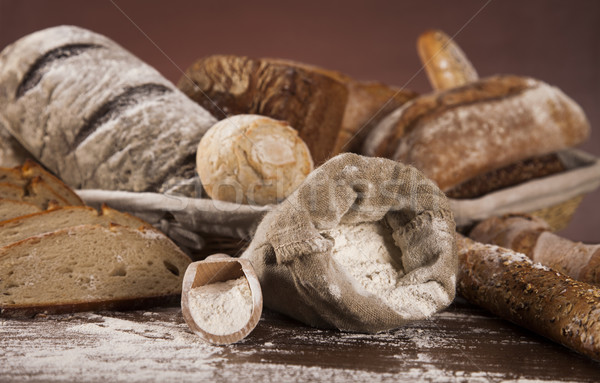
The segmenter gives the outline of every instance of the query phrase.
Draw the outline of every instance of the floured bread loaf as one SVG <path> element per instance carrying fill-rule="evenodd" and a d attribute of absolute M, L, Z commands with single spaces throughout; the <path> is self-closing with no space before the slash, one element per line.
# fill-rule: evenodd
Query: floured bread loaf
<path fill-rule="evenodd" d="M 0 166 L 5 167 L 10 167 L 17 166 L 30 157 L 29 153 L 26 150 L 12 135 L 2 124 L 0 119 Z"/>
<path fill-rule="evenodd" d="M 0 121 L 34 157 L 73 188 L 119 189 L 133 191 L 163 191 L 165 185 L 173 186 L 176 180 L 188 178 L 194 173 L 194 161 L 197 145 L 203 135 L 216 121 L 209 113 L 188 98 L 155 70 L 106 37 L 78 27 L 60 26 L 39 31 L 24 37 L 4 49 L 0 54 Z"/>
<path fill-rule="evenodd" d="M 576 103 L 557 88 L 534 79 L 514 76 L 493 76 L 460 87 L 419 97 L 402 106 L 387 117 L 371 132 L 363 148 L 363 154 L 386 157 L 414 165 L 437 183 L 442 190 L 447 192 L 474 178 L 519 162 L 530 160 L 534 163 L 521 163 L 512 174 L 524 173 L 522 168 L 556 168 L 561 166 L 550 160 L 540 163 L 532 159 L 574 146 L 582 142 L 589 136 L 590 128 L 584 112 Z M 490 191 L 479 185 L 470 185 L 462 189 L 467 191 L 481 189 L 482 193 Z M 455 193 L 453 197 L 460 198 L 462 193 Z M 485 176 L 481 183 L 489 183 Z"/>
<path fill-rule="evenodd" d="M 232 202 L 257 204 L 261 205 L 274 204 L 284 199 L 297 188 L 313 169 L 313 164 L 311 155 L 306 145 L 298 136 L 298 132 L 284 122 L 257 115 L 237 115 L 221 121 L 212 127 L 203 138 L 198 146 L 197 170 L 205 190 L 211 198 Z"/>
<path fill-rule="evenodd" d="M 115 225 L 107 227 L 96 225 L 82 225 L 28 238 L 0 249 L 0 316 L 21 315 L 31 315 L 41 312 L 55 313 L 97 309 L 132 309 L 175 299 L 181 293 L 182 279 L 190 259 L 163 235 L 155 230 L 143 228 L 137 229 Z"/>

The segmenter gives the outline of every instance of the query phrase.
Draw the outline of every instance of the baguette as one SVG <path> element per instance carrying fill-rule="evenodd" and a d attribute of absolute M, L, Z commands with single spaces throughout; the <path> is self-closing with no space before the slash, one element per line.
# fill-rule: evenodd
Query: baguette
<path fill-rule="evenodd" d="M 547 267 L 533 262 L 524 255 L 511 250 L 476 242 L 457 234 L 459 265 L 457 292 L 469 301 L 486 309 L 499 316 L 555 341 L 573 350 L 596 360 L 600 360 L 600 288 L 593 285 L 577 281 Z"/>
<path fill-rule="evenodd" d="M 73 188 L 91 188 L 136 191 L 165 191 L 164 188 L 193 175 L 197 144 L 203 135 L 216 121 L 208 112 L 189 99 L 159 73 L 108 38 L 78 27 L 60 26 L 39 31 L 24 37 L 4 49 L 0 54 L 0 121 L 25 148 L 42 164 Z"/>
<path fill-rule="evenodd" d="M 501 217 L 494 217 L 481 222 L 472 230 L 469 236 L 476 241 L 497 245 L 525 254 L 534 262 L 542 264 L 580 281 L 598 285 L 600 281 L 600 245 L 587 245 L 571 241 L 552 233 L 549 225 L 539 218 L 522 214 L 514 214 Z"/>
<path fill-rule="evenodd" d="M 518 162 L 553 153 L 579 144 L 589 137 L 590 128 L 585 114 L 577 104 L 558 89 L 531 78 L 504 75 L 490 77 L 456 88 L 419 97 L 409 102 L 386 117 L 370 134 L 363 147 L 363 153 L 372 156 L 385 157 L 414 165 L 437 183 L 445 193 L 473 178 Z"/>

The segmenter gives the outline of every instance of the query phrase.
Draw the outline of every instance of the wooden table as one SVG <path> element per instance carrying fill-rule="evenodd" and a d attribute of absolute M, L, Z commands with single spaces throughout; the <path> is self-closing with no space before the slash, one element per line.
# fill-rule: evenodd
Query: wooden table
<path fill-rule="evenodd" d="M 449 309 L 430 320 L 417 322 L 391 332 L 373 335 L 337 332 L 310 328 L 266 309 L 257 328 L 244 340 L 234 345 L 214 346 L 206 344 L 188 330 L 179 308 L 161 308 L 148 311 L 85 313 L 24 319 L 0 319 L 0 382 L 26 381 L 131 382 L 143 381 L 212 382 L 239 381 L 322 381 L 326 382 L 349 381 L 397 382 L 432 381 L 438 382 L 453 381 L 486 382 L 533 380 L 600 382 L 600 364 L 474 307 L 460 298 Z"/>

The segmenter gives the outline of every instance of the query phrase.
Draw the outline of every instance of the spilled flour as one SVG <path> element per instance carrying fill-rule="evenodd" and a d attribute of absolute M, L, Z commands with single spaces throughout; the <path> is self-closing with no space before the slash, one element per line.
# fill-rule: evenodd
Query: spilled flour
<path fill-rule="evenodd" d="M 417 285 L 412 285 L 402 280 L 405 275 L 402 264 L 402 252 L 393 239 L 391 230 L 379 222 L 373 222 L 354 225 L 340 225 L 334 229 L 325 232 L 336 241 L 332 251 L 332 258 L 343 268 L 346 273 L 368 292 L 375 295 L 385 304 L 404 317 L 413 319 L 420 318 L 425 318 L 436 312 L 436 302 L 448 300 L 447 294 L 437 282 L 433 281 Z"/>
<path fill-rule="evenodd" d="M 251 317 L 253 305 L 251 290 L 245 276 L 240 278 L 223 282 L 215 283 L 202 286 L 191 289 L 189 293 L 189 305 L 190 311 L 196 323 L 205 331 L 215 335 L 224 335 L 231 334 L 239 330 L 245 326 Z"/>

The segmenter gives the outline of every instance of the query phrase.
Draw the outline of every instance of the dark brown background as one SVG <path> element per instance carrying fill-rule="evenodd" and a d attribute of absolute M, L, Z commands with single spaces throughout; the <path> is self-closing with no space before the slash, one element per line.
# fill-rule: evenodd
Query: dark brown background
<path fill-rule="evenodd" d="M 144 0 L 86 1 L 58 0 L 54 1 L 0 0 L 0 48 L 24 35 L 42 28 L 63 24 L 74 24 L 107 35 L 155 67 L 172 81 L 177 81 L 184 69 L 200 56 L 219 53 L 288 58 L 342 71 L 359 79 L 376 80 L 426 93 L 430 89 L 416 54 L 415 39 L 427 28 L 439 28 L 456 37 L 457 41 L 468 54 L 482 77 L 500 72 L 532 76 L 558 86 L 583 106 L 593 127 L 592 138 L 582 148 L 600 157 L 600 1 L 592 0 L 555 1 L 541 0 L 522 1 L 518 0 L 408 1 L 244 1 L 153 1 Z M 587 196 L 569 228 L 562 233 L 570 238 L 590 242 L 600 242 L 600 190 Z"/>

